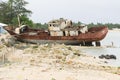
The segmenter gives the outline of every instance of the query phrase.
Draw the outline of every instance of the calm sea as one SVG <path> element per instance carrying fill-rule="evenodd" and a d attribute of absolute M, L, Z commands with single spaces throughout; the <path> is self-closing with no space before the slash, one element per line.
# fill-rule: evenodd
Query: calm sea
<path fill-rule="evenodd" d="M 113 66 L 120 66 L 120 31 L 109 31 L 106 37 L 101 41 L 101 45 L 103 46 L 99 47 L 81 47 L 80 50 L 82 50 L 82 51 L 95 56 L 97 57 L 101 55 L 102 54 L 111 54 L 116 55 L 117 59 L 115 60 L 107 60 L 108 64 L 112 65 Z M 113 47 L 110 46 L 114 45 L 113 46 Z"/>

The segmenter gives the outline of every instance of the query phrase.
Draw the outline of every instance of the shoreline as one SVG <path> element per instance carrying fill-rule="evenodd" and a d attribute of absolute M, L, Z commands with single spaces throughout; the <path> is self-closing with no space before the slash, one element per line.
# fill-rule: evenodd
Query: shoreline
<path fill-rule="evenodd" d="M 0 66 L 0 79 L 3 80 L 81 80 L 120 80 L 120 67 L 113 67 L 108 65 L 105 60 L 102 60 L 94 56 L 89 55 L 81 51 L 77 47 L 68 45 L 60 44 L 43 44 L 39 45 L 22 43 L 19 42 L 15 43 L 13 41 L 14 45 L 10 46 L 12 44 L 7 43 L 2 45 L 0 45 L 0 61 L 5 63 Z M 5 62 L 6 61 L 8 62 Z"/>

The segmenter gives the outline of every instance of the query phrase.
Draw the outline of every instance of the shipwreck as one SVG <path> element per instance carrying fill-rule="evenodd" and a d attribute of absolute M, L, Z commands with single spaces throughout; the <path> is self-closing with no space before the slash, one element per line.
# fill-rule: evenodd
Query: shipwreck
<path fill-rule="evenodd" d="M 75 26 L 73 25 L 71 20 L 63 19 L 59 19 L 57 20 L 53 20 L 49 22 L 48 23 L 48 29 L 46 30 L 37 29 L 33 29 L 25 25 L 23 25 L 15 29 L 9 26 L 4 27 L 4 28 L 9 34 L 15 38 L 20 41 L 32 43 L 42 43 L 40 44 L 49 43 L 61 43 L 74 45 L 89 46 L 93 46 L 93 44 L 91 43 L 95 42 L 97 47 L 98 46 L 102 45 L 100 43 L 100 42 L 103 38 L 104 39 L 108 31 L 108 28 L 106 26 L 94 27 L 89 28 L 85 25 Z"/>

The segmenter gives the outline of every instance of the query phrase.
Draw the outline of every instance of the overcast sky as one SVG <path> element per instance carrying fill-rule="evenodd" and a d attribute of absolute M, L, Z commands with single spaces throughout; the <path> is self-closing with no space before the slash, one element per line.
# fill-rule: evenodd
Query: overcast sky
<path fill-rule="evenodd" d="M 65 18 L 69 19 L 76 22 L 79 21 L 80 21 L 87 24 L 88 23 L 92 23 L 90 22 L 97 23 L 97 22 L 104 23 L 120 23 L 120 0 L 24 0 L 30 3 L 27 5 L 27 9 L 31 10 L 34 13 L 31 15 L 31 19 L 35 22 L 40 22 L 42 23 L 47 22 L 52 19 Z"/>

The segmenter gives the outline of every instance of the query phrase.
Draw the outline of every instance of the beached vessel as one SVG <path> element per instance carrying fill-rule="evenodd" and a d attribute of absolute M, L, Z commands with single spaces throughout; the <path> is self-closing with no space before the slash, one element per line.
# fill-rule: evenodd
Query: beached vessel
<path fill-rule="evenodd" d="M 82 25 L 80 26 L 75 27 L 72 25 L 72 21 L 68 20 L 61 19 L 59 20 L 53 20 L 48 23 L 48 30 L 34 29 L 29 28 L 28 26 L 24 25 L 16 29 L 16 30 L 8 26 L 3 28 L 6 30 L 7 30 L 7 32 L 18 40 L 20 41 L 32 43 L 42 43 L 40 44 L 47 43 L 62 43 L 67 44 L 76 45 L 80 44 L 84 46 L 84 45 L 88 46 L 92 46 L 92 42 L 95 42 L 96 44 L 96 46 L 100 46 L 100 40 L 104 39 L 104 38 L 106 35 L 108 31 L 108 28 L 104 26 L 97 27 L 93 27 L 88 29 L 87 26 Z"/>

